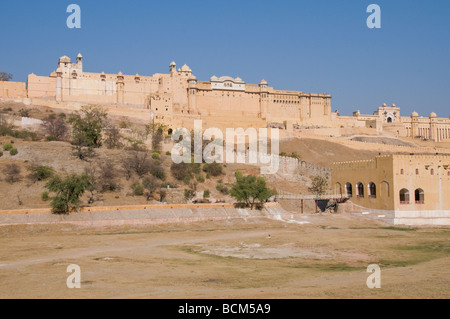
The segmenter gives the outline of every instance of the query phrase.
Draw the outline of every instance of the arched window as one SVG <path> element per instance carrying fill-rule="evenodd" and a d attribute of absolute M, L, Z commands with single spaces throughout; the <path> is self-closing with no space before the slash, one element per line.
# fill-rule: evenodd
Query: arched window
<path fill-rule="evenodd" d="M 376 187 L 375 183 L 371 182 L 371 184 L 370 182 L 368 186 L 369 194 L 368 192 L 369 198 L 376 198 Z"/>
<path fill-rule="evenodd" d="M 415 203 L 418 204 L 424 204 L 424 191 L 421 189 L 416 189 L 415 192 Z"/>
<path fill-rule="evenodd" d="M 409 204 L 410 200 L 410 198 L 409 191 L 406 189 L 402 189 L 399 194 L 400 196 L 400 204 Z"/>
<path fill-rule="evenodd" d="M 352 184 L 350 183 L 346 183 L 345 188 L 346 193 L 347 197 L 352 198 L 353 196 Z"/>
<path fill-rule="evenodd" d="M 430 172 L 431 175 L 434 175 L 434 169 L 431 169 Z"/>
<path fill-rule="evenodd" d="M 364 198 L 364 185 L 362 183 L 358 183 L 356 186 L 357 190 L 357 197 L 362 198 Z"/>
<path fill-rule="evenodd" d="M 401 169 L 400 172 L 401 175 L 404 175 L 404 169 Z"/>

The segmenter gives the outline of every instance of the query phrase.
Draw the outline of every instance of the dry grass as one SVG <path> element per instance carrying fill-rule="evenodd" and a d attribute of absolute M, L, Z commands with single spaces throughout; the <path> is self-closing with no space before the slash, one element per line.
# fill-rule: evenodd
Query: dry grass
<path fill-rule="evenodd" d="M 311 224 L 295 225 L 263 220 L 249 222 L 233 221 L 137 228 L 83 229 L 72 226 L 20 226 L 0 228 L 0 280 L 2 287 L 0 298 L 249 298 L 450 298 L 449 242 L 450 228 L 415 229 L 394 227 L 345 215 L 307 216 Z M 82 289 L 74 290 L 66 288 L 67 266 L 72 263 L 80 265 L 82 272 Z M 367 266 L 373 263 L 381 265 L 382 288 L 374 290 L 366 288 Z"/>

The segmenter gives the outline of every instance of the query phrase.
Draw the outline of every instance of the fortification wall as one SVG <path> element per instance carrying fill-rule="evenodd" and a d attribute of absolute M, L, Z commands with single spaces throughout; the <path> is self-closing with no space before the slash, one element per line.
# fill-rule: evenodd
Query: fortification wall
<path fill-rule="evenodd" d="M 0 98 L 26 98 L 27 96 L 26 86 L 24 82 L 16 82 L 4 81 L 0 81 Z"/>

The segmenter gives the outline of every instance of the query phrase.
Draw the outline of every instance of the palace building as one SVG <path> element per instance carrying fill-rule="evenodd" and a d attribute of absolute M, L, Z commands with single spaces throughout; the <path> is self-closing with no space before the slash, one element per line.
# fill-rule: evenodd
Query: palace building
<path fill-rule="evenodd" d="M 176 62 L 170 63 L 168 74 L 156 74 L 149 76 L 116 74 L 92 73 L 83 71 L 83 57 L 79 53 L 74 64 L 68 56 L 60 57 L 56 71 L 47 76 L 28 75 L 27 94 L 28 98 L 52 99 L 58 102 L 80 102 L 93 104 L 118 105 L 149 109 L 154 115 L 156 119 L 167 123 L 174 122 L 176 117 L 189 116 L 200 118 L 213 122 L 226 120 L 231 124 L 246 124 L 252 126 L 265 127 L 270 124 L 286 127 L 307 123 L 312 125 L 329 123 L 331 119 L 331 96 L 327 94 L 314 94 L 295 91 L 275 90 L 264 79 L 258 84 L 245 83 L 242 79 L 225 76 L 220 77 L 212 76 L 209 81 L 198 81 L 187 64 L 177 69 Z"/>
<path fill-rule="evenodd" d="M 401 116 L 400 107 L 383 105 L 372 115 L 362 115 L 359 111 L 355 111 L 352 116 L 340 116 L 337 111 L 332 112 L 330 95 L 323 93 L 318 94 L 275 89 L 264 79 L 257 84 L 251 84 L 238 77 L 220 76 L 213 76 L 207 81 L 198 80 L 190 68 L 186 64 L 178 69 L 175 62 L 170 63 L 168 73 L 156 73 L 151 76 L 135 75 L 97 73 L 85 72 L 83 65 L 83 56 L 79 53 L 74 62 L 67 55 L 60 58 L 54 72 L 47 76 L 28 75 L 27 83 L 13 82 L 0 82 L 0 98 L 22 99 L 26 104 L 42 105 L 57 108 L 76 109 L 85 104 L 100 104 L 116 115 L 138 118 L 147 121 L 152 120 L 166 124 L 171 130 L 181 127 L 192 129 L 194 120 L 202 120 L 206 127 L 231 128 L 261 128 L 270 127 L 279 128 L 284 131 L 283 136 L 296 136 L 295 132 L 334 136 L 347 135 L 359 131 L 369 134 L 377 134 L 386 133 L 392 136 L 418 138 L 440 142 L 450 139 L 450 118 L 438 118 L 434 112 L 427 117 L 421 117 L 415 112 L 408 117 Z"/>
<path fill-rule="evenodd" d="M 397 223 L 417 224 L 430 223 L 450 225 L 450 198 L 447 193 L 450 188 L 450 155 L 410 155 L 396 155 L 378 156 L 373 160 L 342 162 L 334 163 L 332 173 L 332 183 L 335 195 L 341 195 L 350 199 L 353 203 L 361 208 L 385 214 L 391 213 Z"/>

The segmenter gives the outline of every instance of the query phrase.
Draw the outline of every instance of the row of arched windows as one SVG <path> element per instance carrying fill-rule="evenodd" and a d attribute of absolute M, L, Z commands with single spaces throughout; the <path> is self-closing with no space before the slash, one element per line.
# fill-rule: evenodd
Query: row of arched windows
<path fill-rule="evenodd" d="M 414 200 L 415 204 L 424 204 L 425 200 L 425 195 L 423 189 L 419 188 L 414 191 Z M 409 190 L 405 188 L 400 190 L 399 195 L 401 205 L 402 204 L 410 204 L 410 194 Z M 377 187 L 375 183 L 371 182 L 367 185 L 367 192 L 368 198 L 377 198 Z M 356 194 L 355 194 L 357 198 L 365 198 L 365 187 L 363 183 L 360 182 L 355 185 Z M 386 198 L 390 196 L 389 191 L 389 184 L 385 180 L 381 184 L 381 189 L 382 197 L 386 197 Z M 348 198 L 352 198 L 354 196 L 353 187 L 351 183 L 345 183 L 345 194 Z M 340 189 L 340 185 L 338 182 L 338 186 Z"/>
<path fill-rule="evenodd" d="M 400 204 L 410 204 L 410 193 L 408 189 L 401 189 L 399 193 L 400 199 Z M 414 199 L 416 204 L 424 204 L 425 199 L 424 192 L 423 190 L 419 188 L 414 191 Z"/>
<path fill-rule="evenodd" d="M 377 188 L 375 183 L 371 182 L 370 182 L 367 187 L 368 195 L 369 198 L 376 198 L 377 196 Z M 364 184 L 360 182 L 356 184 L 356 197 L 360 198 L 364 198 L 365 196 L 365 189 Z M 349 198 L 353 197 L 353 187 L 351 183 L 346 183 L 345 186 L 345 193 Z M 383 182 L 383 184 L 386 189 L 386 194 L 389 194 L 389 185 L 387 182 Z"/>

